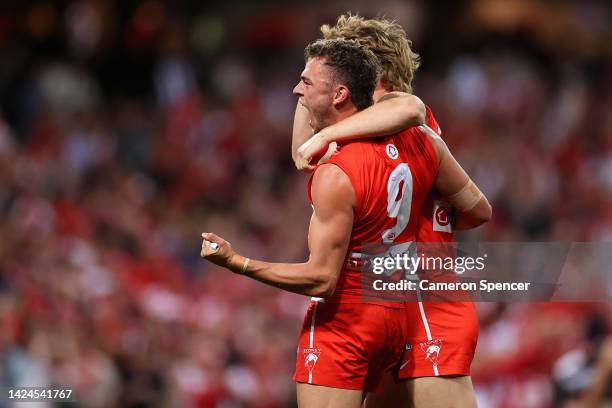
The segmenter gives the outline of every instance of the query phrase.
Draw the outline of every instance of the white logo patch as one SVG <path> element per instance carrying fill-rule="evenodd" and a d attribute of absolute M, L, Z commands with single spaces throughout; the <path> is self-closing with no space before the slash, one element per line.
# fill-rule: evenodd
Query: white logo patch
<path fill-rule="evenodd" d="M 452 228 L 450 220 L 450 205 L 444 201 L 434 200 L 433 215 L 433 230 L 439 232 L 443 232 L 452 233 Z"/>
<path fill-rule="evenodd" d="M 393 160 L 397 159 L 399 157 L 399 153 L 396 147 L 392 144 L 388 144 L 386 147 L 386 152 L 389 157 Z"/>
<path fill-rule="evenodd" d="M 434 339 L 429 341 L 420 343 L 420 348 L 426 355 L 425 357 L 435 366 L 437 366 L 439 356 L 441 349 L 442 343 L 442 339 Z"/>
<path fill-rule="evenodd" d="M 305 358 L 305 365 L 310 375 L 312 372 L 321 352 L 321 350 L 317 348 L 308 348 L 303 350 L 303 351 Z"/>

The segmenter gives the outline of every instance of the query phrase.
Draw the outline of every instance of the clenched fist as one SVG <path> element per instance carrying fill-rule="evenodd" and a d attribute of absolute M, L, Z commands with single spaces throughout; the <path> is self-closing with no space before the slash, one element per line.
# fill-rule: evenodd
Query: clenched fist
<path fill-rule="evenodd" d="M 214 263 L 219 266 L 227 268 L 234 272 L 244 274 L 248 265 L 249 259 L 237 254 L 232 248 L 231 244 L 227 241 L 219 237 L 213 233 L 203 233 L 202 236 L 203 239 L 201 251 L 201 257 Z"/>
<path fill-rule="evenodd" d="M 336 142 L 329 142 L 322 131 L 314 135 L 298 148 L 296 152 L 295 163 L 297 169 L 302 171 L 311 172 L 316 168 L 316 164 L 327 160 L 334 152 L 337 146 Z"/>
<path fill-rule="evenodd" d="M 201 253 L 201 257 L 223 267 L 228 267 L 234 254 L 231 244 L 213 233 L 203 233 L 202 236 L 203 239 Z"/>

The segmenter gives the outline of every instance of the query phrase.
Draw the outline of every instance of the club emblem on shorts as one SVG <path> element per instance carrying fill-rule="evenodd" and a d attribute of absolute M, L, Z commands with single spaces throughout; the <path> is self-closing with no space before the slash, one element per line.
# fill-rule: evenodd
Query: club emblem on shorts
<path fill-rule="evenodd" d="M 420 343 L 420 348 L 425 354 L 426 359 L 432 362 L 433 365 L 436 366 L 438 362 L 439 354 L 441 349 L 442 341 L 441 339 L 434 339 L 424 342 Z"/>
<path fill-rule="evenodd" d="M 305 348 L 303 351 L 305 358 L 305 365 L 308 370 L 309 373 L 312 374 L 312 372 L 321 352 L 321 350 L 317 348 Z"/>

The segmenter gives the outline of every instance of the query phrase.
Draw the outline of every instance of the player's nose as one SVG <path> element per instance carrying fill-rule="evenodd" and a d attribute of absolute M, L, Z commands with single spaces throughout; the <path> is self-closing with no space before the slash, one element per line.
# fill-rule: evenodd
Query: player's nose
<path fill-rule="evenodd" d="M 303 96 L 303 90 L 302 83 L 301 81 L 294 87 L 293 92 L 293 94 L 299 97 Z"/>

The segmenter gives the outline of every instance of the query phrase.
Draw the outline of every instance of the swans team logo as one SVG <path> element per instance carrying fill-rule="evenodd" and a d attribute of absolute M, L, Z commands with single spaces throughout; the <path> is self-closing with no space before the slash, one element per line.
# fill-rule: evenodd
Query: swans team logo
<path fill-rule="evenodd" d="M 387 144 L 386 147 L 386 152 L 389 157 L 393 160 L 397 159 L 399 157 L 399 153 L 396 147 L 392 144 Z"/>
<path fill-rule="evenodd" d="M 441 350 L 442 340 L 440 339 L 435 339 L 420 343 L 420 348 L 425 354 L 425 358 L 429 360 L 434 366 L 437 366 L 439 355 Z"/>
<path fill-rule="evenodd" d="M 305 348 L 303 351 L 305 358 L 305 366 L 310 374 L 312 374 L 312 372 L 321 353 L 321 350 L 317 348 Z"/>

